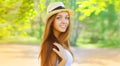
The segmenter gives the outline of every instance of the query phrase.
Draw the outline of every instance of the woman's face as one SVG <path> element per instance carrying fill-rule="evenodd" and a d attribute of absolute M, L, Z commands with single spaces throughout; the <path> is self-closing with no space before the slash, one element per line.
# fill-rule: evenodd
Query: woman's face
<path fill-rule="evenodd" d="M 55 30 L 59 32 L 65 32 L 67 28 L 69 25 L 70 17 L 68 13 L 69 12 L 61 12 L 57 14 L 53 23 L 53 30 Z"/>

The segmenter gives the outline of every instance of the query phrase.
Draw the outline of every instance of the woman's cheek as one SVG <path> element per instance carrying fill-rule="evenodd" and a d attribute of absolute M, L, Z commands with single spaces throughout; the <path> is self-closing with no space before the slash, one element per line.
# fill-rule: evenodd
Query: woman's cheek
<path fill-rule="evenodd" d="M 62 21 L 60 20 L 58 20 L 57 19 L 56 24 L 58 24 Z"/>
<path fill-rule="evenodd" d="M 70 22 L 68 20 L 67 22 L 67 26 L 68 26 Z"/>

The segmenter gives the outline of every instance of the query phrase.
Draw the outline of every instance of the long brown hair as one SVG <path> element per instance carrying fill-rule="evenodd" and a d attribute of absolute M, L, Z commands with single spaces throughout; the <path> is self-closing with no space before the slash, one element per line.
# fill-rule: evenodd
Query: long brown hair
<path fill-rule="evenodd" d="M 43 37 L 42 43 L 40 49 L 41 47 L 40 55 L 39 53 L 39 57 L 41 60 L 41 66 L 55 66 L 56 64 L 56 62 L 57 58 L 60 62 L 61 60 L 61 58 L 51 49 L 55 48 L 58 49 L 52 44 L 55 42 L 59 43 L 60 44 L 65 48 L 71 52 L 70 49 L 68 37 L 69 37 L 70 29 L 70 23 L 69 25 L 66 31 L 60 34 L 59 38 L 57 38 L 54 36 L 53 29 L 53 21 L 55 20 L 56 14 L 52 16 L 47 20 L 45 28 L 45 31 Z M 68 21 L 70 22 L 70 20 Z"/>

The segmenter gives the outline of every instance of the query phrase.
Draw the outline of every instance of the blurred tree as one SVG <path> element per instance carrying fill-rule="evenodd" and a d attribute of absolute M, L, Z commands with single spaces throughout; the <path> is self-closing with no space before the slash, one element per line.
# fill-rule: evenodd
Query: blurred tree
<path fill-rule="evenodd" d="M 17 0 L 19 1 L 14 0 L 10 1 L 11 0 L 1 0 L 0 3 L 0 16 L 1 14 L 0 19 L 0 39 L 6 38 L 5 39 L 17 36 L 22 37 L 32 35 L 30 36 L 35 36 L 39 37 L 39 31 L 36 32 L 35 30 L 37 29 L 41 29 L 39 27 L 39 25 L 40 21 L 39 23 L 40 17 L 39 19 L 40 13 L 43 9 L 42 10 L 38 8 L 40 7 L 39 3 L 40 4 L 39 0 L 38 1 L 36 0 L 32 1 L 34 0 Z M 35 34 L 37 33 L 38 35 Z"/>
<path fill-rule="evenodd" d="M 84 40 L 84 41 L 88 40 L 93 43 L 93 42 L 97 42 L 108 41 L 108 43 L 120 44 L 120 40 L 119 42 L 120 36 L 120 24 L 119 19 L 120 21 L 119 15 L 120 17 L 120 0 L 103 0 L 105 1 L 97 0 L 17 0 L 19 1 L 13 0 L 0 0 L 0 35 L 0 39 L 4 39 L 16 37 L 23 37 L 28 36 L 26 37 L 33 36 L 31 37 L 41 38 L 41 37 L 43 34 L 45 23 L 44 25 L 46 11 L 46 7 L 52 2 L 61 1 L 65 4 L 66 8 L 68 8 L 72 10 L 74 10 L 74 14 L 72 18 L 71 25 L 72 25 L 71 32 L 70 41 L 72 45 L 76 45 L 78 43 L 76 43 L 80 35 L 81 38 L 79 38 Z"/>
<path fill-rule="evenodd" d="M 117 14 L 119 13 L 120 9 L 120 7 L 117 6 L 120 6 L 120 1 L 118 0 L 107 0 L 103 1 L 99 0 L 86 0 L 84 1 L 78 1 L 77 4 L 79 4 L 79 8 L 76 9 L 77 11 L 81 13 L 81 16 L 80 14 L 79 18 L 82 22 L 87 21 L 86 24 L 87 24 L 86 26 L 90 28 L 86 28 L 88 29 L 85 31 L 90 33 L 90 37 L 88 38 L 92 39 L 89 41 L 94 42 L 98 42 L 99 40 L 103 41 L 105 40 L 109 40 L 109 42 L 111 38 L 114 39 L 115 38 L 112 38 L 114 35 L 115 34 L 119 34 L 119 31 L 118 31 L 120 27 L 119 24 L 119 22 L 117 20 L 118 16 Z M 117 39 L 117 36 L 116 37 Z"/>

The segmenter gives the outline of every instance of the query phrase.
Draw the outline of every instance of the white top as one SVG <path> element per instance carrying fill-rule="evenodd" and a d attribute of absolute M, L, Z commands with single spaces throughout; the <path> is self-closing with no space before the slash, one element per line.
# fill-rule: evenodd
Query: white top
<path fill-rule="evenodd" d="M 66 51 L 66 55 L 67 53 L 68 60 L 65 66 L 71 66 L 73 61 L 73 58 L 71 54 L 67 49 Z"/>
<path fill-rule="evenodd" d="M 68 59 L 67 64 L 66 62 L 65 66 L 71 66 L 73 61 L 73 58 L 71 54 L 68 50 L 65 49 Z M 57 60 L 56 66 L 58 66 L 58 64 L 59 60 Z"/>

